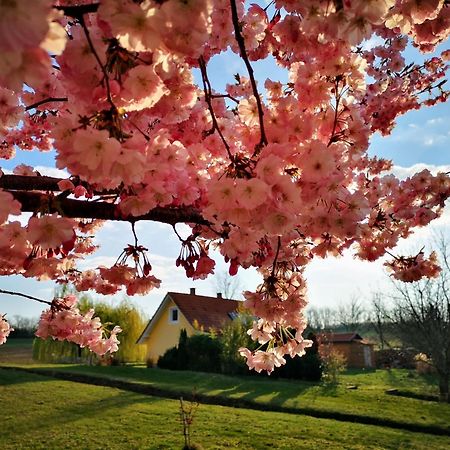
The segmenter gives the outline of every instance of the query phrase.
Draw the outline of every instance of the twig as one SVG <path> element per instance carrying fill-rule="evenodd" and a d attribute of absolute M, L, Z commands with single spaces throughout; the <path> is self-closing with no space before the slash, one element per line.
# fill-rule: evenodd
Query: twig
<path fill-rule="evenodd" d="M 273 279 L 275 276 L 275 271 L 278 258 L 281 245 L 281 239 L 279 235 L 278 237 L 277 248 L 274 260 L 272 265 L 272 269 L 271 276 Z"/>
<path fill-rule="evenodd" d="M 226 149 L 229 158 L 232 162 L 234 160 L 230 150 L 230 147 L 226 140 L 221 131 L 211 102 L 212 94 L 212 88 L 207 74 L 206 65 L 203 57 L 199 57 L 199 65 L 201 72 L 203 84 L 205 99 L 212 119 L 213 125 L 211 129 L 206 133 L 211 134 L 215 131 L 217 131 Z"/>
<path fill-rule="evenodd" d="M 138 239 L 135 228 L 135 221 L 132 221 L 131 224 L 133 234 L 135 242 L 135 247 L 138 247 Z"/>
<path fill-rule="evenodd" d="M 44 300 L 25 294 L 17 292 L 0 289 L 0 293 L 16 296 L 18 296 L 36 301 L 42 303 L 52 306 L 52 302 Z"/>
<path fill-rule="evenodd" d="M 256 146 L 252 157 L 258 156 L 263 146 L 267 145 L 268 141 L 265 132 L 263 117 L 264 113 L 260 96 L 258 92 L 253 70 L 246 51 L 244 38 L 241 33 L 241 26 L 240 24 L 235 0 L 230 0 L 230 1 L 235 37 L 239 47 L 241 56 L 245 64 L 250 80 L 254 97 L 257 105 L 260 129 L 261 136 L 259 144 Z"/>
<path fill-rule="evenodd" d="M 117 109 L 112 99 L 111 95 L 111 91 L 109 81 L 109 77 L 105 67 L 101 61 L 99 56 L 93 44 L 88 27 L 86 25 L 83 14 L 82 14 L 78 16 L 78 18 L 80 24 L 83 29 L 85 35 L 90 49 L 99 65 L 104 77 L 108 102 L 110 103 L 113 110 Z"/>
<path fill-rule="evenodd" d="M 68 98 L 66 97 L 50 97 L 36 102 L 32 104 L 25 107 L 25 111 L 30 111 L 28 110 L 34 109 L 42 105 L 43 104 L 53 102 L 64 102 L 68 101 Z"/>

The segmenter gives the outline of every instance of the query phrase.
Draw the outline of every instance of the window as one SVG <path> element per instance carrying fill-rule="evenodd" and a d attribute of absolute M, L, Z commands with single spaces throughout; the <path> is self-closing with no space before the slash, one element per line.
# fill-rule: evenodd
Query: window
<path fill-rule="evenodd" d="M 172 323 L 177 323 L 178 321 L 178 310 L 175 306 L 174 308 L 171 308 L 169 312 L 169 322 Z"/>

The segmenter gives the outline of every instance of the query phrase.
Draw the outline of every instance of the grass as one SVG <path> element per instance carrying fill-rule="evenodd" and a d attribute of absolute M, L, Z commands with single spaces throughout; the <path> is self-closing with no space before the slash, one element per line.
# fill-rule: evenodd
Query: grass
<path fill-rule="evenodd" d="M 413 375 L 404 370 L 379 370 L 371 372 L 354 371 L 342 376 L 340 386 L 330 386 L 298 381 L 276 380 L 252 377 L 238 377 L 183 371 L 173 371 L 158 369 L 148 369 L 143 366 L 131 366 L 109 367 L 70 365 L 41 365 L 30 366 L 34 368 L 45 368 L 61 372 L 82 374 L 112 379 L 136 382 L 162 390 L 190 394 L 194 391 L 200 394 L 249 401 L 262 405 L 273 405 L 278 407 L 298 409 L 310 409 L 321 412 L 354 414 L 381 420 L 387 419 L 406 425 L 433 426 L 450 431 L 450 405 L 408 398 L 386 395 L 385 390 L 392 388 L 422 392 L 428 392 L 432 390 L 430 378 Z M 359 388 L 355 390 L 347 389 L 347 385 L 355 385 Z"/>
<path fill-rule="evenodd" d="M 32 347 L 33 339 L 17 338 L 15 339 L 11 338 L 6 341 L 6 343 L 0 346 L 0 364 L 8 363 L 11 364 L 28 364 L 33 362 L 32 357 Z"/>
<path fill-rule="evenodd" d="M 183 442 L 179 417 L 179 405 L 177 401 L 146 396 L 111 388 L 94 386 L 58 380 L 22 372 L 0 370 L 0 397 L 2 401 L 2 431 L 0 435 L 0 449 L 96 449 L 100 448 L 117 449 L 181 449 Z M 374 426 L 339 422 L 281 413 L 260 412 L 209 405 L 200 405 L 193 427 L 193 441 L 200 443 L 206 449 L 373 449 L 448 449 L 449 438 L 415 433 Z"/>

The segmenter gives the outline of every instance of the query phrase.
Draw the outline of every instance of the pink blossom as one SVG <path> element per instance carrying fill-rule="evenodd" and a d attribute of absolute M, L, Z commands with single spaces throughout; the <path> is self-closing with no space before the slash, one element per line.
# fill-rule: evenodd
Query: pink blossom
<path fill-rule="evenodd" d="M 21 207 L 20 203 L 14 199 L 13 195 L 0 189 L 0 225 L 4 223 L 8 218 L 9 214 L 18 215 L 21 213 L 20 207 Z"/>
<path fill-rule="evenodd" d="M 0 345 L 4 344 L 6 341 L 11 331 L 15 331 L 14 330 L 5 319 L 4 315 L 0 315 Z"/>
<path fill-rule="evenodd" d="M 28 236 L 30 241 L 34 244 L 39 246 L 44 249 L 52 249 L 57 248 L 65 242 L 70 240 L 73 236 L 74 232 L 74 221 L 63 217 L 58 217 L 56 214 L 39 217 L 31 217 L 28 223 Z"/>
<path fill-rule="evenodd" d="M 26 0 L 13 0 L 15 1 L 2 2 L 2 8 L 0 22 L 0 51 L 15 51 L 38 46 L 45 38 L 49 26 L 47 21 L 47 17 L 50 12 L 51 2 L 48 0 L 36 1 L 31 3 Z"/>

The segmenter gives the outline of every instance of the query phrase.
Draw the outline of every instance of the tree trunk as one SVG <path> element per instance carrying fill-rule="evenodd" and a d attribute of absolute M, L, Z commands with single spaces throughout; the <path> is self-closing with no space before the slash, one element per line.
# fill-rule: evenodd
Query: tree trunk
<path fill-rule="evenodd" d="M 449 379 L 450 377 L 448 373 L 443 373 L 445 374 L 439 374 L 439 382 L 440 402 L 450 402 L 449 393 Z"/>

